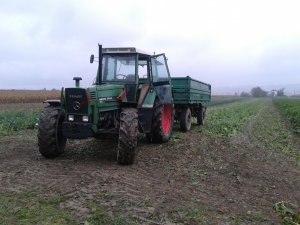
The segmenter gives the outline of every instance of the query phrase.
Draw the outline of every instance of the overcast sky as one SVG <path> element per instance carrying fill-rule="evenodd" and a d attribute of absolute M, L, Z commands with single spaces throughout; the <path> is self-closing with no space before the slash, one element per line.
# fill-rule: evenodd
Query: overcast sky
<path fill-rule="evenodd" d="M 74 85 L 73 76 L 82 76 L 84 86 L 88 86 L 92 83 L 96 73 L 97 65 L 88 63 L 90 54 L 97 54 L 97 44 L 101 43 L 105 47 L 115 47 L 132 46 L 149 52 L 166 53 L 168 58 L 169 68 L 172 76 L 189 76 L 211 84 L 215 88 L 245 86 L 284 87 L 289 84 L 293 84 L 295 88 L 300 87 L 300 0 L 197 0 L 193 1 L 157 0 L 146 1 L 138 0 L 75 1 L 61 0 L 44 1 L 38 0 L 0 0 L 0 89 L 21 88 L 31 89 L 68 87 Z"/>

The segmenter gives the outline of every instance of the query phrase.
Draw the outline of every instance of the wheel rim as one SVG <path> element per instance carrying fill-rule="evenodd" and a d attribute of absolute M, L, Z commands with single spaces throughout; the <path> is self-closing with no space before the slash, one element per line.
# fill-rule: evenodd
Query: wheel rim
<path fill-rule="evenodd" d="M 162 129 L 165 134 L 169 133 L 171 126 L 171 124 L 172 108 L 170 104 L 166 104 L 168 105 L 164 105 L 162 111 Z"/>

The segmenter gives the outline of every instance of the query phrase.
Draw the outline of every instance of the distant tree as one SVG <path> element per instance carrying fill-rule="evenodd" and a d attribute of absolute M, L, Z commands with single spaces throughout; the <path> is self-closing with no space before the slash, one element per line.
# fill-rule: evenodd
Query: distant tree
<path fill-rule="evenodd" d="M 240 95 L 240 97 L 250 97 L 250 94 L 246 92 L 242 92 Z"/>
<path fill-rule="evenodd" d="M 282 88 L 277 91 L 277 96 L 281 97 L 286 95 L 284 93 L 284 88 Z"/>
<path fill-rule="evenodd" d="M 254 97 L 266 97 L 268 93 L 269 92 L 265 91 L 259 87 L 255 87 L 251 89 L 251 95 Z"/>

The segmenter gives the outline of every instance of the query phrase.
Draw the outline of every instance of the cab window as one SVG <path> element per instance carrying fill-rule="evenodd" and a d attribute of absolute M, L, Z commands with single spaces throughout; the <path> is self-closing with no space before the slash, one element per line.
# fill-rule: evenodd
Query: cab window
<path fill-rule="evenodd" d="M 165 81 L 169 79 L 169 75 L 168 70 L 166 64 L 165 56 L 163 53 L 162 55 L 154 56 L 151 59 L 151 65 L 153 78 L 153 82 L 156 82 Z"/>

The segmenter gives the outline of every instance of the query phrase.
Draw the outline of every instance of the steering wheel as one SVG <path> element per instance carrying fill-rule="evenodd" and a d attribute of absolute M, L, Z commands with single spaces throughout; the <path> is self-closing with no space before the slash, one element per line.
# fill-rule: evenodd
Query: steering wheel
<path fill-rule="evenodd" d="M 116 77 L 118 79 L 126 79 L 126 75 L 122 74 L 117 74 Z"/>

